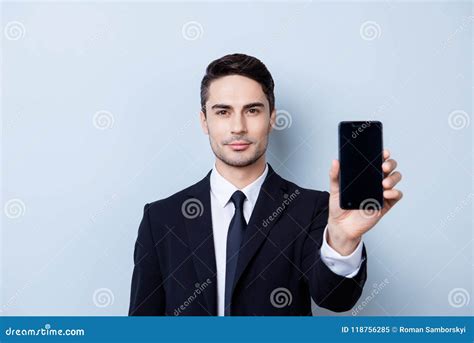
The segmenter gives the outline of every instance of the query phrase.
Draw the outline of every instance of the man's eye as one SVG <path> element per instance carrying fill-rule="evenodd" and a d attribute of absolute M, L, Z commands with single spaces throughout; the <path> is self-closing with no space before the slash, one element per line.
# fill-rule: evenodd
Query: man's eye
<path fill-rule="evenodd" d="M 224 115 L 228 112 L 225 110 L 221 110 L 216 113 L 219 115 Z"/>
<path fill-rule="evenodd" d="M 249 109 L 249 113 L 254 114 L 260 113 L 259 112 L 259 110 L 255 108 L 251 108 L 253 109 Z"/>

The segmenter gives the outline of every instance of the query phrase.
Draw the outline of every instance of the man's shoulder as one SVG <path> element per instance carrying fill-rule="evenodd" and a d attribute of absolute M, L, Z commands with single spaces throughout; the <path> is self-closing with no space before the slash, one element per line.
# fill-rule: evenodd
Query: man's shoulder
<path fill-rule="evenodd" d="M 155 211 L 160 210 L 169 211 L 176 208 L 178 204 L 180 209 L 184 202 L 193 196 L 189 196 L 196 193 L 203 189 L 208 183 L 208 179 L 209 173 L 204 178 L 185 188 L 175 193 L 164 198 L 159 199 L 144 205 Z"/>
<path fill-rule="evenodd" d="M 322 190 L 315 189 L 303 187 L 293 182 L 282 177 L 281 178 L 284 183 L 285 183 L 288 190 L 288 193 L 298 193 L 302 195 L 306 198 L 308 197 L 312 199 L 314 200 L 312 201 L 319 201 L 330 198 L 329 197 L 329 192 Z"/>

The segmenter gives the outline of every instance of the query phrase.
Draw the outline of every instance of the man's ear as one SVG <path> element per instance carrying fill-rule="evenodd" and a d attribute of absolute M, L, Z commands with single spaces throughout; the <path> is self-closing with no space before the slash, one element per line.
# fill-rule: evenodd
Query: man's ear
<path fill-rule="evenodd" d="M 273 129 L 275 123 L 276 117 L 276 108 L 274 108 L 270 116 L 270 124 L 269 131 L 270 133 Z"/>
<path fill-rule="evenodd" d="M 201 109 L 200 114 L 200 123 L 203 131 L 207 136 L 209 133 L 207 124 L 207 120 L 206 115 Z"/>

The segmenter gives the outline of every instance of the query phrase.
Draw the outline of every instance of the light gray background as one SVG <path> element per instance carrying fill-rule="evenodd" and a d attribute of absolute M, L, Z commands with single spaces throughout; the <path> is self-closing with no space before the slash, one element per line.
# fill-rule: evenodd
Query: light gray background
<path fill-rule="evenodd" d="M 392 2 L 192 3 L 129 2 L 90 2 L 2 3 L 2 178 L 1 309 L 3 315 L 126 315 L 128 308 L 134 244 L 144 204 L 168 196 L 200 180 L 211 169 L 214 157 L 198 122 L 200 80 L 209 61 L 228 53 L 243 52 L 260 58 L 274 75 L 278 113 L 291 118 L 291 126 L 272 132 L 267 159 L 282 176 L 304 187 L 327 190 L 330 161 L 337 156 L 337 125 L 340 120 L 374 119 L 383 121 L 385 147 L 390 149 L 404 177 L 399 186 L 405 198 L 364 238 L 369 253 L 368 278 L 357 315 L 472 315 L 472 211 L 473 207 L 472 172 L 472 2 Z M 364 32 L 363 25 L 369 20 L 377 23 L 375 30 Z M 97 111 L 109 111 L 105 118 L 94 120 Z M 333 314 L 316 307 L 315 315 Z M 196 21 L 194 29 L 186 30 L 186 23 Z"/>

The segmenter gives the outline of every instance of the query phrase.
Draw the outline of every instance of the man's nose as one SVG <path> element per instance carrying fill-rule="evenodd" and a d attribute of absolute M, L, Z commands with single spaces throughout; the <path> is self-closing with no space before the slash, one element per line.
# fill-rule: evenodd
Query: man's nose
<path fill-rule="evenodd" d="M 235 114 L 232 119 L 231 126 L 232 124 L 231 131 L 232 129 L 232 133 L 236 133 L 245 132 L 246 130 L 246 119 L 244 115 L 240 114 Z"/>

